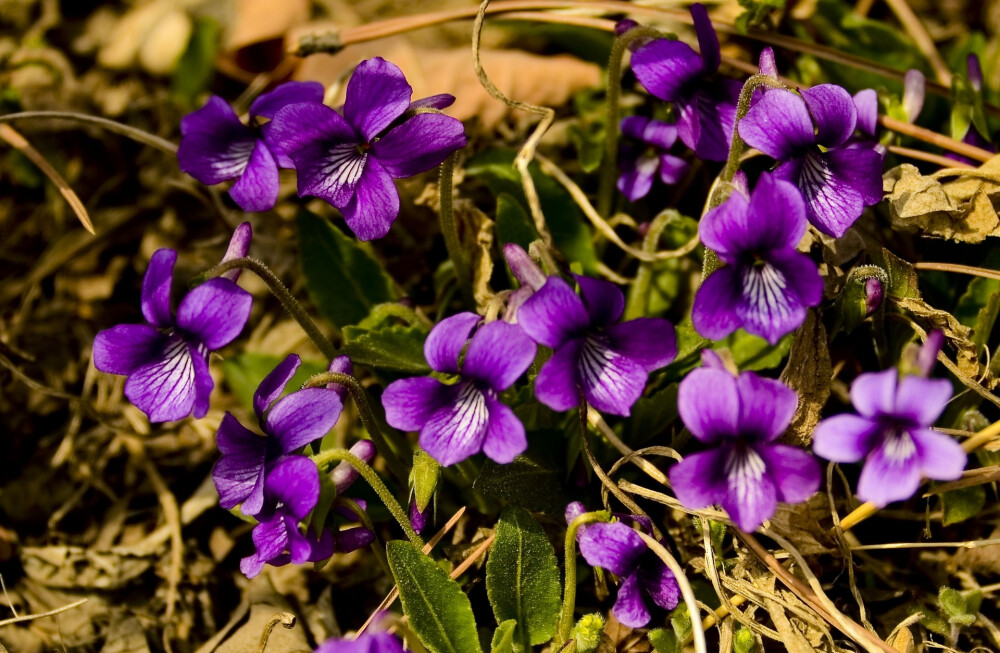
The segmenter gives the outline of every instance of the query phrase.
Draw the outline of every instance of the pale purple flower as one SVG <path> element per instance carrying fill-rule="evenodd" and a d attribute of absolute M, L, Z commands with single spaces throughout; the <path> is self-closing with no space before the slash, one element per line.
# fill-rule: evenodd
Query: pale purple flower
<path fill-rule="evenodd" d="M 536 347 L 518 326 L 497 320 L 481 326 L 469 337 L 481 318 L 469 311 L 444 319 L 433 328 L 424 345 L 424 353 L 430 367 L 435 371 L 458 376 L 458 382 L 448 386 L 432 376 L 398 380 L 388 386 L 382 396 L 387 422 L 395 428 L 407 431 L 419 431 L 419 446 L 441 464 L 447 466 L 463 460 L 480 451 L 496 462 L 506 464 L 527 448 L 524 426 L 511 409 L 499 401 L 498 395 L 512 385 L 527 369 L 535 358 Z"/>
<path fill-rule="evenodd" d="M 710 354 L 705 366 L 692 371 L 679 385 L 678 410 L 683 423 L 697 440 L 711 446 L 709 450 L 688 455 L 669 471 L 670 482 L 678 500 L 689 509 L 701 509 L 717 504 L 722 506 L 739 528 L 750 533 L 774 514 L 778 502 L 796 503 L 804 501 L 819 488 L 821 471 L 818 462 L 804 450 L 774 442 L 788 427 L 795 413 L 798 399 L 795 392 L 778 381 L 760 377 L 752 372 L 745 372 L 736 377 L 721 368 L 721 363 Z"/>
<path fill-rule="evenodd" d="M 254 394 L 253 406 L 263 437 L 246 428 L 230 412 L 226 413 L 219 427 L 216 438 L 222 456 L 213 469 L 213 476 L 223 508 L 230 509 L 239 504 L 244 515 L 256 515 L 266 507 L 264 500 L 267 470 L 284 457 L 298 452 L 307 444 L 322 437 L 330 431 L 340 416 L 343 405 L 337 391 L 325 388 L 308 388 L 297 391 L 279 399 L 301 362 L 297 355 L 291 354 L 264 378 Z"/>
<path fill-rule="evenodd" d="M 631 201 L 636 201 L 649 193 L 657 176 L 666 185 L 676 184 L 688 170 L 690 164 L 681 158 L 669 153 L 677 138 L 677 126 L 639 116 L 631 116 L 623 119 L 620 124 L 622 134 L 627 140 L 621 142 L 618 162 L 621 173 L 617 182 L 618 189 Z"/>
<path fill-rule="evenodd" d="M 270 136 L 270 124 L 258 125 L 259 118 L 271 119 L 279 109 L 289 104 L 302 103 L 321 105 L 324 93 L 323 85 L 315 82 L 288 82 L 258 97 L 251 105 L 249 113 L 249 125 L 242 124 L 231 106 L 221 97 L 213 95 L 202 108 L 184 117 L 181 122 L 181 139 L 177 154 L 180 169 L 203 183 L 210 185 L 233 179 L 238 179 L 228 192 L 239 207 L 247 211 L 267 211 L 276 203 L 279 187 L 278 167 L 291 167 L 291 161 L 277 150 Z"/>
<path fill-rule="evenodd" d="M 466 144 L 463 124 L 456 119 L 439 113 L 419 113 L 404 117 L 411 104 L 412 90 L 398 66 L 377 57 L 359 63 L 348 84 L 343 115 L 321 104 L 305 103 L 287 106 L 276 114 L 271 124 L 270 136 L 293 161 L 297 170 L 299 196 L 317 196 L 340 210 L 352 231 L 362 240 L 380 238 L 388 232 L 399 211 L 399 198 L 394 179 L 411 176 L 434 167 Z M 413 105 L 440 107 L 454 100 L 449 96 L 434 96 Z"/>
<path fill-rule="evenodd" d="M 858 497 L 879 507 L 911 497 L 920 485 L 922 477 L 945 481 L 959 479 L 967 463 L 967 454 L 953 438 L 930 429 L 952 397 L 952 384 L 945 379 L 930 379 L 914 375 L 901 376 L 895 368 L 883 372 L 861 374 L 852 383 L 850 392 L 852 402 L 858 414 L 840 414 L 819 422 L 814 432 L 813 451 L 818 455 L 834 462 L 856 462 L 866 460 L 857 487 Z"/>
<path fill-rule="evenodd" d="M 518 308 L 546 283 L 547 276 L 541 268 L 523 248 L 513 243 L 507 243 L 503 249 L 504 256 L 512 273 L 522 286 L 514 291 L 508 296 L 503 318 L 505 322 L 516 323 Z"/>
<path fill-rule="evenodd" d="M 864 207 L 878 203 L 882 197 L 882 156 L 871 147 L 850 146 L 848 142 L 858 126 L 859 116 L 854 100 L 843 88 L 828 83 L 802 90 L 800 95 L 784 89 L 769 89 L 753 105 L 738 126 L 739 134 L 746 143 L 777 160 L 776 177 L 794 183 L 806 200 L 807 219 L 821 232 L 836 237 L 841 237 L 863 212 Z M 862 117 L 861 130 L 873 128 L 870 106 Z M 867 108 L 870 97 L 866 94 L 861 98 Z"/>
<path fill-rule="evenodd" d="M 621 289 L 609 282 L 576 275 L 583 299 L 560 277 L 550 277 L 542 288 L 523 304 L 518 311 L 518 323 L 533 340 L 554 350 L 554 354 L 543 366 L 535 380 L 535 394 L 541 403 L 557 411 L 567 410 L 579 405 L 581 392 L 588 403 L 603 412 L 626 416 L 643 391 L 650 372 L 670 363 L 677 354 L 674 326 L 661 318 L 641 318 L 619 323 L 625 304 Z"/>
<path fill-rule="evenodd" d="M 589 565 L 606 569 L 620 578 L 621 582 L 612 611 L 618 621 L 631 628 L 641 628 L 647 625 L 651 618 L 646 597 L 665 610 L 671 610 L 678 605 L 680 594 L 679 586 L 674 576 L 662 561 L 649 548 L 635 530 L 624 523 L 618 522 L 588 524 L 578 528 L 577 537 L 580 552 Z M 568 525 L 578 515 L 586 511 L 582 505 L 575 501 L 566 508 L 566 520 Z M 641 526 L 643 520 L 636 520 Z"/>
<path fill-rule="evenodd" d="M 816 266 L 809 257 L 794 249 L 806 231 L 805 206 L 795 186 L 766 174 L 761 177 L 749 199 L 738 189 L 721 205 L 707 212 L 699 226 L 700 237 L 705 246 L 715 251 L 725 265 L 715 270 L 703 281 L 696 295 L 692 313 L 692 321 L 697 332 L 708 338 L 721 339 L 741 327 L 750 333 L 763 337 L 773 344 L 803 323 L 808 307 L 819 305 L 822 298 L 823 284 Z"/>
<path fill-rule="evenodd" d="M 657 39 L 637 49 L 631 57 L 631 67 L 640 83 L 654 96 L 674 104 L 678 115 L 677 126 L 680 139 L 703 160 L 724 161 L 728 156 L 735 124 L 736 108 L 742 84 L 732 79 L 710 79 L 717 72 L 720 62 L 720 43 L 702 4 L 695 4 L 690 8 L 701 52 L 701 56 L 684 42 L 661 39 Z"/>
<path fill-rule="evenodd" d="M 903 94 L 901 100 L 901 106 L 908 122 L 915 123 L 924 105 L 926 89 L 926 79 L 923 73 L 916 69 L 909 69 L 904 76 L 904 81 Z"/>
<path fill-rule="evenodd" d="M 366 632 L 353 639 L 337 638 L 329 639 L 317 648 L 314 653 L 404 653 L 403 644 L 397 636 L 384 632 L 374 633 Z"/>
<path fill-rule="evenodd" d="M 214 278 L 190 290 L 180 302 L 176 317 L 171 310 L 171 289 L 177 252 L 171 249 L 159 249 L 152 257 L 142 284 L 141 307 L 147 324 L 118 325 L 97 334 L 93 347 L 94 366 L 100 371 L 128 376 L 124 390 L 125 396 L 146 414 L 152 423 L 183 419 L 192 413 L 199 418 L 207 413 L 210 395 L 214 385 L 208 366 L 208 354 L 228 344 L 238 336 L 248 320 L 252 302 L 252 296 L 228 279 Z"/>

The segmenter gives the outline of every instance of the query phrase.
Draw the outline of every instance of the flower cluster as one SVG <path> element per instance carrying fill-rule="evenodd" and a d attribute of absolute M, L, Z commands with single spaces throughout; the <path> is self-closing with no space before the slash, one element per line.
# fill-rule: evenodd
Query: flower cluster
<path fill-rule="evenodd" d="M 393 179 L 411 176 L 438 166 L 449 154 L 465 146 L 466 139 L 462 123 L 438 111 L 454 102 L 453 96 L 441 95 L 411 102 L 412 90 L 399 67 L 379 57 L 360 62 L 349 82 L 342 113 L 323 105 L 323 87 L 316 83 L 289 82 L 258 98 L 250 107 L 249 126 L 244 126 L 223 99 L 214 95 L 203 108 L 184 118 L 178 158 L 181 169 L 207 185 L 238 178 L 229 193 L 245 211 L 265 211 L 275 206 L 279 188 L 278 166 L 297 170 L 299 195 L 319 197 L 342 211 L 349 228 L 363 241 L 385 236 L 399 212 L 399 196 Z M 266 124 L 257 124 L 260 118 L 270 119 Z"/>

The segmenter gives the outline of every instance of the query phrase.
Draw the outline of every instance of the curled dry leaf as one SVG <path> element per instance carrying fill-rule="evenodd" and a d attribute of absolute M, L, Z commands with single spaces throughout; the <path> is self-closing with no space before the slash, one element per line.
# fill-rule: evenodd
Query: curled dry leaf
<path fill-rule="evenodd" d="M 50 546 L 46 547 L 22 547 L 21 552 L 21 561 L 25 574 L 30 578 L 47 587 L 66 588 L 80 588 L 110 590 L 122 588 L 147 571 L 153 562 L 148 559 L 135 558 L 112 552 L 91 550 L 73 546 Z"/>
<path fill-rule="evenodd" d="M 469 48 L 430 49 L 416 48 L 401 36 L 352 46 L 335 55 L 314 55 L 307 58 L 296 72 L 295 79 L 319 81 L 328 87 L 345 79 L 357 63 L 372 56 L 381 56 L 397 64 L 403 71 L 414 90 L 413 97 L 418 98 L 446 92 L 456 96 L 456 102 L 445 112 L 463 121 L 477 118 L 482 129 L 491 129 L 507 116 L 508 107 L 488 94 L 481 85 L 469 60 Z M 491 80 L 508 97 L 535 105 L 554 106 L 566 103 L 577 91 L 600 84 L 601 72 L 597 65 L 566 55 L 537 55 L 520 51 L 483 49 L 481 53 L 483 65 Z M 516 111 L 517 118 L 535 120 L 534 116 Z M 342 94 L 333 104 L 343 102 Z"/>
<path fill-rule="evenodd" d="M 883 179 L 883 189 L 888 196 L 892 225 L 897 228 L 930 236 L 972 243 L 982 242 L 987 236 L 1000 236 L 1000 218 L 997 213 L 996 203 L 1000 203 L 1000 155 L 974 169 L 951 168 L 927 176 L 921 175 L 915 165 L 903 164 L 886 172 Z"/>
<path fill-rule="evenodd" d="M 193 27 L 191 19 L 186 10 L 190 2 L 175 2 L 171 0 L 153 0 L 139 5 L 127 12 L 115 25 L 108 35 L 98 53 L 98 64 L 115 70 L 127 68 L 138 62 L 149 72 L 156 74 L 168 74 L 173 70 L 186 47 Z"/>

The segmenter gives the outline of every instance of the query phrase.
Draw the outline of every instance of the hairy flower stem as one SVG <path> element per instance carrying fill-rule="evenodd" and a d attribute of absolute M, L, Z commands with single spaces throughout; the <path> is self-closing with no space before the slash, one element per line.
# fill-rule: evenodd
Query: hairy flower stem
<path fill-rule="evenodd" d="M 446 248 L 455 268 L 455 273 L 458 283 L 467 302 L 474 303 L 474 295 L 472 285 L 472 272 L 466 252 L 462 248 L 454 215 L 453 200 L 454 168 L 459 154 L 455 152 L 444 160 L 440 167 L 439 194 L 439 216 L 440 226 L 445 242 Z"/>
<path fill-rule="evenodd" d="M 332 382 L 347 387 L 354 401 L 363 424 L 393 474 L 401 484 L 405 485 L 409 476 L 409 468 L 398 455 L 399 448 L 388 441 L 383 434 L 365 389 L 354 376 L 336 372 L 325 372 L 313 376 L 304 384 L 304 388 L 324 387 Z"/>
<path fill-rule="evenodd" d="M 1000 435 L 1000 421 L 997 421 L 963 442 L 961 446 L 966 453 L 971 453 L 996 440 Z M 840 528 L 845 532 L 875 514 L 879 509 L 875 504 L 867 502 L 859 506 L 840 521 Z"/>
<path fill-rule="evenodd" d="M 597 211 L 602 216 L 608 216 L 612 206 L 616 175 L 616 165 L 620 108 L 621 78 L 624 55 L 631 43 L 640 38 L 658 39 L 663 37 L 662 33 L 654 28 L 642 26 L 638 26 L 629 30 L 620 37 L 614 40 L 609 60 L 606 96 L 606 117 L 603 161 L 599 190 Z"/>
<path fill-rule="evenodd" d="M 230 270 L 237 269 L 245 269 L 252 272 L 265 282 L 271 292 L 279 301 L 291 317 L 297 321 L 309 337 L 316 345 L 327 359 L 331 360 L 337 356 L 337 347 L 321 333 L 319 329 L 290 291 L 272 271 L 260 260 L 248 257 L 225 261 L 203 273 L 202 280 L 217 277 Z"/>
<path fill-rule="evenodd" d="M 630 287 L 623 320 L 631 320 L 647 315 L 651 282 L 653 278 L 654 268 L 652 262 L 640 262 L 634 282 Z M 649 254 L 655 253 L 663 232 L 668 224 L 673 220 L 681 217 L 679 212 L 674 209 L 666 209 L 658 214 L 651 222 L 643 241 L 642 250 Z"/>
<path fill-rule="evenodd" d="M 411 543 L 418 548 L 423 548 L 424 542 L 414 530 L 404 510 L 372 467 L 355 455 L 344 449 L 332 449 L 320 453 L 312 458 L 319 468 L 324 469 L 332 463 L 336 462 L 345 461 L 355 468 L 375 492 L 389 511 L 397 521 Z"/>
<path fill-rule="evenodd" d="M 556 645 L 560 646 L 566 643 L 571 637 L 575 607 L 576 585 L 576 537 L 578 529 L 587 524 L 610 521 L 610 513 L 606 511 L 596 511 L 584 513 L 576 517 L 569 525 L 566 532 L 564 550 L 565 579 L 564 586 L 564 596 L 556 634 Z"/>

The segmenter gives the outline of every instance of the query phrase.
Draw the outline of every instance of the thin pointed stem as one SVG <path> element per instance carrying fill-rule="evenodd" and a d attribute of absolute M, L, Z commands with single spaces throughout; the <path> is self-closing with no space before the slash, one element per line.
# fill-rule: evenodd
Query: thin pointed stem
<path fill-rule="evenodd" d="M 295 319 L 328 360 L 332 360 L 337 354 L 337 348 L 319 329 L 290 291 L 262 261 L 248 257 L 244 257 L 223 262 L 202 274 L 205 279 L 217 277 L 227 271 L 234 269 L 245 269 L 254 273 L 266 283 L 268 287 L 292 318 Z"/>
<path fill-rule="evenodd" d="M 424 547 L 424 542 L 414 530 L 404 510 L 372 467 L 355 455 L 344 449 L 332 449 L 320 453 L 313 457 L 314 462 L 322 469 L 334 462 L 346 461 L 354 467 L 381 499 L 383 503 L 396 520 L 412 544 L 419 548 Z"/>
<path fill-rule="evenodd" d="M 456 152 L 446 158 L 440 167 L 439 194 L 439 220 L 442 233 L 449 256 L 453 263 L 458 284 L 467 302 L 474 303 L 475 301 L 472 285 L 472 273 L 466 253 L 462 248 L 454 215 L 453 202 L 454 169 L 458 156 Z"/>
<path fill-rule="evenodd" d="M 572 521 L 567 528 L 564 546 L 564 559 L 565 571 L 564 596 L 557 629 L 556 637 L 557 645 L 561 645 L 569 640 L 571 635 L 575 608 L 576 584 L 576 536 L 579 528 L 587 524 L 610 521 L 610 514 L 606 511 L 596 511 L 581 514 Z"/>
<path fill-rule="evenodd" d="M 409 469 L 401 460 L 395 447 L 390 444 L 382 432 L 366 391 L 360 383 L 354 376 L 335 372 L 325 372 L 313 376 L 304 384 L 305 388 L 323 387 L 331 383 L 335 383 L 347 387 L 356 405 L 363 424 L 392 472 L 400 483 L 405 483 L 409 476 Z"/>
<path fill-rule="evenodd" d="M 178 145 L 140 129 L 101 117 L 71 112 L 55 111 L 27 111 L 0 115 L 0 123 L 12 122 L 20 120 L 37 119 L 54 119 L 67 120 L 96 126 L 129 138 L 145 145 L 153 147 L 170 154 L 176 154 Z"/>

